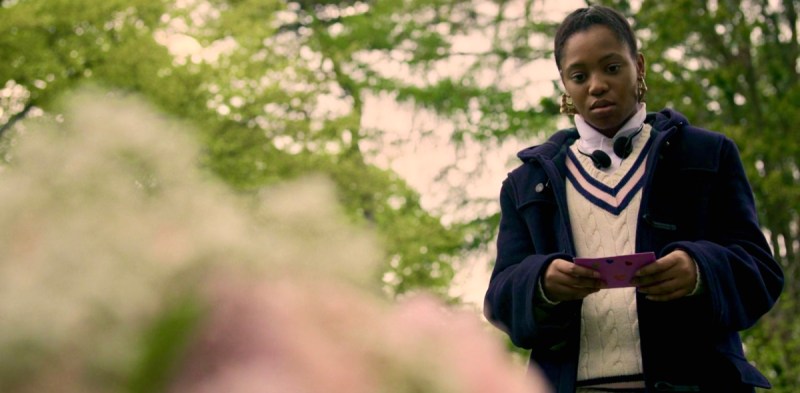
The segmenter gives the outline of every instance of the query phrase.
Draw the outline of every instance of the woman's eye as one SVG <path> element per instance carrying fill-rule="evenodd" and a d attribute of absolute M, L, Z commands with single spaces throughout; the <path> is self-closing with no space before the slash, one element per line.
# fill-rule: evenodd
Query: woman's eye
<path fill-rule="evenodd" d="M 608 66 L 608 71 L 612 73 L 615 73 L 619 71 L 621 67 L 619 64 L 612 64 Z"/>
<path fill-rule="evenodd" d="M 585 74 L 580 73 L 576 73 L 571 75 L 571 79 L 575 82 L 580 83 L 584 81 L 586 77 Z"/>

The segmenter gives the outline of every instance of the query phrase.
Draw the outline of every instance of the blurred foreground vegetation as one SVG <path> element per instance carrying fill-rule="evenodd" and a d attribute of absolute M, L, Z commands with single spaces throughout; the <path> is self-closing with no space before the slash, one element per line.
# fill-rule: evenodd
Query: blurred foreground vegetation
<path fill-rule="evenodd" d="M 439 180 L 449 188 L 447 208 L 423 209 L 419 190 L 412 189 L 397 173 L 375 164 L 384 150 L 444 133 L 458 152 L 477 144 L 487 152 L 504 141 L 521 140 L 533 144 L 557 128 L 557 81 L 538 81 L 528 65 L 552 61 L 550 37 L 555 24 L 545 11 L 558 1 L 513 0 L 295 1 L 263 0 L 1 0 L 0 11 L 0 130 L 6 161 L 13 167 L 15 141 L 30 130 L 24 119 L 46 117 L 65 122 L 59 97 L 85 82 L 125 94 L 140 95 L 164 113 L 189 123 L 201 148 L 201 165 L 240 194 L 257 195 L 263 188 L 310 173 L 322 173 L 333 179 L 337 196 L 352 224 L 373 228 L 379 235 L 381 267 L 370 274 L 393 297 L 424 289 L 452 301 L 448 287 L 462 259 L 486 251 L 493 239 L 498 219 L 495 201 L 468 197 L 469 179 L 482 169 L 454 164 L 443 170 Z M 786 273 L 787 285 L 778 307 L 745 335 L 749 356 L 774 383 L 776 392 L 792 392 L 800 380 L 799 267 L 800 239 L 800 146 L 793 126 L 800 123 L 800 81 L 797 1 L 603 1 L 635 15 L 635 27 L 648 63 L 649 108 L 671 106 L 686 114 L 693 123 L 725 133 L 737 141 L 756 195 L 762 225 Z M 433 116 L 440 122 L 419 126 L 405 139 L 389 138 L 391 126 L 366 122 L 376 98 L 411 107 L 416 117 Z M 510 157 L 480 156 L 464 160 L 509 161 Z M 544 88 L 542 100 L 531 91 Z"/>
<path fill-rule="evenodd" d="M 18 136 L 6 155 L 11 159 L 0 176 L 0 229 L 4 234 L 0 244 L 0 391 L 20 393 L 55 392 L 201 393 L 224 392 L 440 393 L 547 392 L 546 384 L 524 376 L 510 361 L 497 335 L 490 335 L 471 312 L 450 310 L 441 300 L 428 295 L 411 295 L 390 303 L 374 278 L 380 266 L 380 246 L 372 231 L 348 223 L 335 197 L 333 184 L 325 177 L 313 176 L 264 188 L 256 195 L 241 196 L 197 167 L 197 144 L 181 123 L 170 120 L 137 99 L 116 94 L 83 92 L 65 96 L 64 121 L 45 119 L 26 121 L 26 133 Z"/>

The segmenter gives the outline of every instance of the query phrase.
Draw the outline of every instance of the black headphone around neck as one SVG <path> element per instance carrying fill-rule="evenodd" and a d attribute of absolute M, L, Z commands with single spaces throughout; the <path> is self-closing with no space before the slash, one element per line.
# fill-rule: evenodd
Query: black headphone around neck
<path fill-rule="evenodd" d="M 622 159 L 627 158 L 631 153 L 633 149 L 633 139 L 642 131 L 643 127 L 642 125 L 636 132 L 628 136 L 621 136 L 614 141 L 613 150 L 615 154 Z M 589 154 L 584 153 L 578 149 L 580 153 L 590 158 L 596 168 L 601 169 L 608 168 L 611 164 L 611 159 L 609 155 L 603 151 L 598 149 Z"/>

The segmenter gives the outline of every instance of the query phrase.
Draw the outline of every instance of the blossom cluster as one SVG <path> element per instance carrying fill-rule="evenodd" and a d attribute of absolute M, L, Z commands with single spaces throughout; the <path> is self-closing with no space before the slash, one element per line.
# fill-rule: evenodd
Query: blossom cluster
<path fill-rule="evenodd" d="M 385 298 L 378 284 L 381 250 L 374 234 L 349 222 L 339 210 L 332 184 L 320 176 L 271 187 L 255 196 L 235 195 L 218 179 L 198 168 L 198 145 L 187 127 L 168 119 L 137 99 L 107 92 L 81 92 L 64 101 L 63 119 L 43 119 L 18 126 L 5 154 L 9 162 L 0 173 L 0 353 L 0 391 L 25 392 L 293 392 L 402 393 L 421 392 L 546 392 L 546 385 L 512 364 L 496 335 L 489 334 L 476 315 L 451 309 L 431 296 L 417 295 L 395 303 Z"/>

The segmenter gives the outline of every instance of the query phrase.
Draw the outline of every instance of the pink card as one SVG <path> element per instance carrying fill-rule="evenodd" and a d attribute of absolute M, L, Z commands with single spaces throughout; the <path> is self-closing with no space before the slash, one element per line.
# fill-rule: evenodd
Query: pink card
<path fill-rule="evenodd" d="M 633 254 L 599 258 L 575 258 L 574 263 L 600 272 L 601 277 L 607 284 L 608 288 L 628 287 L 633 286 L 630 282 L 635 272 L 640 268 L 656 260 L 654 252 L 646 252 Z"/>

